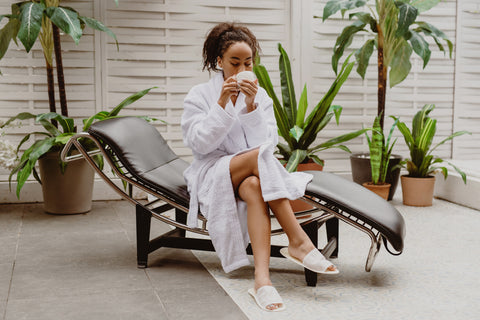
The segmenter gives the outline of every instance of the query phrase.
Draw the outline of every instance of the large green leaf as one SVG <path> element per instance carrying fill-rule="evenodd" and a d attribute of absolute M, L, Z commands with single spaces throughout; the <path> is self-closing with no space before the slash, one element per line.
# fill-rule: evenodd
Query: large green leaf
<path fill-rule="evenodd" d="M 291 141 L 289 138 L 289 132 L 290 128 L 287 116 L 284 109 L 276 95 L 267 70 L 263 65 L 256 65 L 252 68 L 258 80 L 261 87 L 264 88 L 269 96 L 273 101 L 274 112 L 280 136 L 282 136 L 288 143 L 290 148 L 293 146 Z"/>
<path fill-rule="evenodd" d="M 288 56 L 286 52 L 283 48 L 279 42 L 278 44 L 278 49 L 280 53 L 279 61 L 280 77 L 283 105 L 285 111 L 288 118 L 288 121 L 291 127 L 296 123 L 297 111 L 296 97 L 295 92 L 291 70 L 290 61 Z"/>
<path fill-rule="evenodd" d="M 77 45 L 82 35 L 82 30 L 79 18 L 77 12 L 64 7 L 50 7 L 46 9 L 46 14 L 50 19 L 56 26 L 67 34 L 71 36 Z"/>
<path fill-rule="evenodd" d="M 16 120 L 22 120 L 33 119 L 37 117 L 37 116 L 31 113 L 26 112 L 22 112 L 12 117 L 5 122 L 0 128 L 3 128 L 7 126 L 11 123 Z"/>
<path fill-rule="evenodd" d="M 359 75 L 364 79 L 369 62 L 371 56 L 373 52 L 375 43 L 375 39 L 371 39 L 366 41 L 362 47 L 355 52 L 355 56 L 357 61 L 357 68 L 356 70 Z"/>
<path fill-rule="evenodd" d="M 420 27 L 414 30 L 420 33 L 420 31 L 424 33 L 425 35 L 430 36 L 434 39 L 440 51 L 445 52 L 445 50 L 441 44 L 441 40 L 443 40 L 447 43 L 449 50 L 449 54 L 450 58 L 452 58 L 453 46 L 453 44 L 445 34 L 445 33 L 440 30 L 434 26 L 426 22 L 421 21 L 417 21 L 416 24 Z"/>
<path fill-rule="evenodd" d="M 429 113 L 435 108 L 435 104 L 425 104 L 414 116 L 412 122 L 412 135 L 414 140 L 417 140 L 420 135 L 421 135 L 421 131 L 422 131 L 428 118 Z"/>
<path fill-rule="evenodd" d="M 466 131 L 459 131 L 457 132 L 456 132 L 444 139 L 440 142 L 435 145 L 430 151 L 430 153 L 432 152 L 438 147 L 448 141 L 453 139 L 454 138 L 462 135 L 467 134 L 471 135 L 473 133 Z"/>
<path fill-rule="evenodd" d="M 93 29 L 98 30 L 104 32 L 115 40 L 117 51 L 119 50 L 119 46 L 117 38 L 115 34 L 107 27 L 101 22 L 95 19 L 87 17 L 80 16 L 79 19 L 84 22 L 87 26 Z"/>
<path fill-rule="evenodd" d="M 412 49 L 406 40 L 402 38 L 399 43 L 398 47 L 393 54 L 392 60 L 390 66 L 391 70 L 390 71 L 389 79 L 391 88 L 400 83 L 407 77 L 411 69 L 410 57 L 412 53 Z"/>
<path fill-rule="evenodd" d="M 336 74 L 337 72 L 339 59 L 343 56 L 345 49 L 349 47 L 355 34 L 361 31 L 363 31 L 366 24 L 360 20 L 356 20 L 350 25 L 344 28 L 342 32 L 338 37 L 335 44 L 334 49 L 334 53 L 332 57 L 332 67 Z"/>
<path fill-rule="evenodd" d="M 396 1 L 395 4 L 399 10 L 398 24 L 396 32 L 396 37 L 400 37 L 406 34 L 409 29 L 410 25 L 416 20 L 418 14 L 418 10 L 414 7 L 405 2 Z"/>
<path fill-rule="evenodd" d="M 416 8 L 417 8 L 419 12 L 424 12 L 429 10 L 438 4 L 441 0 L 412 0 L 410 4 Z"/>
<path fill-rule="evenodd" d="M 0 58 L 1 60 L 7 51 L 11 41 L 15 36 L 19 30 L 20 24 L 18 19 L 10 19 L 8 23 L 0 30 Z"/>
<path fill-rule="evenodd" d="M 355 138 L 369 130 L 364 128 L 356 131 L 341 135 L 334 138 L 328 140 L 318 145 L 311 149 L 309 149 L 309 152 L 316 152 L 328 149 L 336 146 L 339 144 L 346 142 Z"/>
<path fill-rule="evenodd" d="M 300 163 L 305 159 L 307 155 L 307 151 L 305 150 L 295 149 L 291 154 L 286 166 L 286 171 L 291 172 L 295 171 Z"/>
<path fill-rule="evenodd" d="M 46 153 L 51 149 L 55 142 L 55 137 L 52 137 L 37 141 L 28 149 L 24 153 L 21 160 L 22 160 L 23 166 L 17 173 L 17 184 L 16 193 L 18 199 L 20 196 L 20 191 L 30 175 L 32 174 L 32 171 L 39 157 Z"/>
<path fill-rule="evenodd" d="M 413 30 L 409 31 L 410 38 L 408 39 L 410 42 L 414 51 L 423 59 L 423 68 L 425 68 L 429 61 L 431 54 L 431 50 L 429 49 L 429 45 L 425 40 L 420 34 Z"/>
<path fill-rule="evenodd" d="M 293 125 L 295 126 L 291 128 L 289 132 L 290 132 L 290 136 L 292 137 L 298 142 L 301 137 L 303 133 L 304 132 L 302 128 L 296 125 Z"/>
<path fill-rule="evenodd" d="M 150 90 L 158 88 L 159 87 L 153 87 L 146 89 L 133 94 L 125 99 L 110 112 L 108 116 L 110 117 L 117 116 L 120 111 L 125 107 L 133 103 L 141 98 L 147 94 Z"/>
<path fill-rule="evenodd" d="M 296 121 L 296 125 L 303 128 L 304 123 L 305 119 L 305 115 L 308 107 L 307 87 L 306 84 L 305 84 L 302 92 L 300 98 L 298 106 Z"/>
<path fill-rule="evenodd" d="M 342 11 L 342 14 L 347 10 L 358 8 L 359 8 L 365 5 L 367 1 L 365 0 L 331 0 L 326 3 L 326 4 L 323 11 L 323 20 L 325 20 L 332 15 L 338 12 L 338 11 Z"/>
<path fill-rule="evenodd" d="M 382 129 L 380 125 L 380 116 L 376 116 L 373 125 L 372 135 L 369 146 L 370 154 L 370 160 L 372 180 L 373 184 L 378 184 L 381 175 L 381 171 L 383 151 L 384 141 L 384 137 Z"/>
<path fill-rule="evenodd" d="M 33 46 L 35 42 L 38 37 L 41 27 L 42 20 L 45 7 L 42 3 L 28 2 L 23 4 L 21 8 L 20 20 L 21 24 L 17 35 L 20 40 L 24 46 L 27 52 L 29 52 Z"/>

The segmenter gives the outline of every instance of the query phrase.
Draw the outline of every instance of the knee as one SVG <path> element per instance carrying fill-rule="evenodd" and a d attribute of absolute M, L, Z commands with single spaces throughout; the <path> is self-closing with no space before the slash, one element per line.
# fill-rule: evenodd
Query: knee
<path fill-rule="evenodd" d="M 262 200 L 260 201 L 264 201 L 262 196 L 261 191 L 260 181 L 258 177 L 254 176 L 250 176 L 243 180 L 238 189 L 241 199 L 248 203 L 248 202 Z"/>

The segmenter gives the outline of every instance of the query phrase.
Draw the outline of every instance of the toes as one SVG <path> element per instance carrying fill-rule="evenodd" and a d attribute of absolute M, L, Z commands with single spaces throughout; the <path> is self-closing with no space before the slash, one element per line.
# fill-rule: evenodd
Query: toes
<path fill-rule="evenodd" d="M 274 304 L 267 305 L 266 308 L 269 310 L 275 310 L 281 307 L 283 305 L 281 304 L 274 303 Z"/>

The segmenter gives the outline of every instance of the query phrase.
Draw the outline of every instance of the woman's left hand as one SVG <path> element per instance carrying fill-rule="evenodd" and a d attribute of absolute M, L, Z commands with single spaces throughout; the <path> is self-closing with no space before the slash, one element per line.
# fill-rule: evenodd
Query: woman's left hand
<path fill-rule="evenodd" d="M 256 109 L 254 101 L 258 90 L 258 80 L 256 79 L 253 81 L 244 79 L 239 81 L 238 84 L 240 90 L 245 96 L 245 102 L 247 106 L 247 112 L 250 112 Z"/>

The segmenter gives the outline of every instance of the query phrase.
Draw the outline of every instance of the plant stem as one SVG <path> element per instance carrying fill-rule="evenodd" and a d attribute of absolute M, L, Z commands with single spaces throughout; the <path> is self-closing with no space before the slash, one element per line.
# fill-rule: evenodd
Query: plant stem
<path fill-rule="evenodd" d="M 384 63 L 384 41 L 383 32 L 380 24 L 377 24 L 378 34 L 378 49 L 377 47 L 378 55 L 378 88 L 377 97 L 378 103 L 377 110 L 377 114 L 380 118 L 380 125 L 382 132 L 384 127 L 384 123 L 386 88 L 386 81 L 387 69 Z"/>
<path fill-rule="evenodd" d="M 56 25 L 52 24 L 53 30 L 53 34 L 54 46 L 56 65 L 57 73 L 57 77 L 59 92 L 61 108 L 61 115 L 68 117 L 68 112 L 66 96 L 64 76 L 62 57 L 61 49 L 60 36 L 59 28 Z"/>

